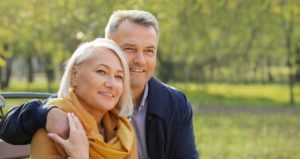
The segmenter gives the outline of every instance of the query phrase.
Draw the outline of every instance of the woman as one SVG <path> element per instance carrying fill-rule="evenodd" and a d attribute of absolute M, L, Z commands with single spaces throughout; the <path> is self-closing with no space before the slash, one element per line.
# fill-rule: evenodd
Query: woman
<path fill-rule="evenodd" d="M 54 99 L 50 99 L 47 103 L 49 105 L 54 105 L 66 112 L 72 112 L 77 115 L 67 114 L 70 127 L 70 132 L 69 139 L 65 140 L 51 134 L 49 136 L 60 144 L 64 149 L 69 158 L 119 159 L 127 158 L 133 159 L 138 158 L 135 138 L 133 130 L 127 118 L 132 113 L 133 105 L 130 90 L 128 65 L 122 51 L 113 41 L 106 39 L 97 39 L 91 42 L 88 42 L 82 45 L 77 49 L 69 60 L 62 78 L 60 87 L 58 93 L 58 98 Z M 59 155 L 54 143 L 47 135 L 46 130 L 40 129 L 33 137 L 31 148 L 31 158 L 65 158 Z M 83 126 L 80 125 L 80 120 Z"/>

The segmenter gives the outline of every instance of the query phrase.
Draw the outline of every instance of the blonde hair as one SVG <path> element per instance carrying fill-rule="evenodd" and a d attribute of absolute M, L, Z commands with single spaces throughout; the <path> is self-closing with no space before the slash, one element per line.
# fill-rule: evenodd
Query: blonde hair
<path fill-rule="evenodd" d="M 113 13 L 110 17 L 105 29 L 105 37 L 108 38 L 110 37 L 112 33 L 116 31 L 118 27 L 123 21 L 128 20 L 131 22 L 148 27 L 151 26 L 153 27 L 157 35 L 158 38 L 159 36 L 159 27 L 158 22 L 154 15 L 153 16 L 150 12 L 138 10 L 120 10 L 113 12 Z"/>
<path fill-rule="evenodd" d="M 58 93 L 58 97 L 65 98 L 70 98 L 68 94 L 70 94 L 68 92 L 71 87 L 71 75 L 73 67 L 75 66 L 89 57 L 92 53 L 97 53 L 93 51 L 95 50 L 95 49 L 100 47 L 107 48 L 113 51 L 117 56 L 121 62 L 122 66 L 124 70 L 123 87 L 123 92 L 119 100 L 118 105 L 117 105 L 120 110 L 120 116 L 129 116 L 132 114 L 133 110 L 133 103 L 131 93 L 128 64 L 124 55 L 123 51 L 119 48 L 117 44 L 111 40 L 103 38 L 98 38 L 93 41 L 84 43 L 78 47 L 76 51 L 72 54 L 71 58 L 68 60 L 63 76 L 61 80 L 60 87 Z"/>

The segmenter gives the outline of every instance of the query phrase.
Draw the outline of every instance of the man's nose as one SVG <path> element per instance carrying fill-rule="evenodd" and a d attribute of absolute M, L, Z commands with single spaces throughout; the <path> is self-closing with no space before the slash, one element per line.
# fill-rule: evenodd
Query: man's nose
<path fill-rule="evenodd" d="M 144 64 L 146 61 L 145 62 L 145 57 L 143 53 L 144 52 L 140 52 L 136 54 L 134 58 L 134 63 L 140 64 Z"/>

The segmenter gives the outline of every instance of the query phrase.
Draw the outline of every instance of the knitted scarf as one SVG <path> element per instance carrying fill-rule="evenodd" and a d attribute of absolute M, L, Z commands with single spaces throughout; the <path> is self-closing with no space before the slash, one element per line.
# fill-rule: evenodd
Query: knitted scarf
<path fill-rule="evenodd" d="M 100 134 L 98 128 L 96 120 L 93 115 L 87 112 L 84 108 L 80 103 L 75 93 L 71 89 L 69 92 L 71 99 L 61 98 L 51 99 L 50 98 L 46 105 L 53 105 L 57 106 L 61 109 L 66 112 L 71 112 L 75 113 L 82 123 L 87 135 L 89 142 L 89 157 L 92 159 L 119 159 L 128 158 L 137 159 L 138 157 L 136 148 L 135 139 L 134 133 L 129 121 L 127 118 L 118 116 L 119 111 L 116 109 L 114 109 L 105 113 L 102 119 L 104 130 L 105 137 Z"/>

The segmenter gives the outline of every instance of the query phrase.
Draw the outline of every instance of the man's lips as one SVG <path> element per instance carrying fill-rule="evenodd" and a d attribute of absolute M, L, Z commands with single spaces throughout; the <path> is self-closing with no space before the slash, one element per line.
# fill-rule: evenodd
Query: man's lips
<path fill-rule="evenodd" d="M 130 68 L 130 72 L 139 73 L 143 73 L 147 71 L 144 69 L 142 69 Z"/>

